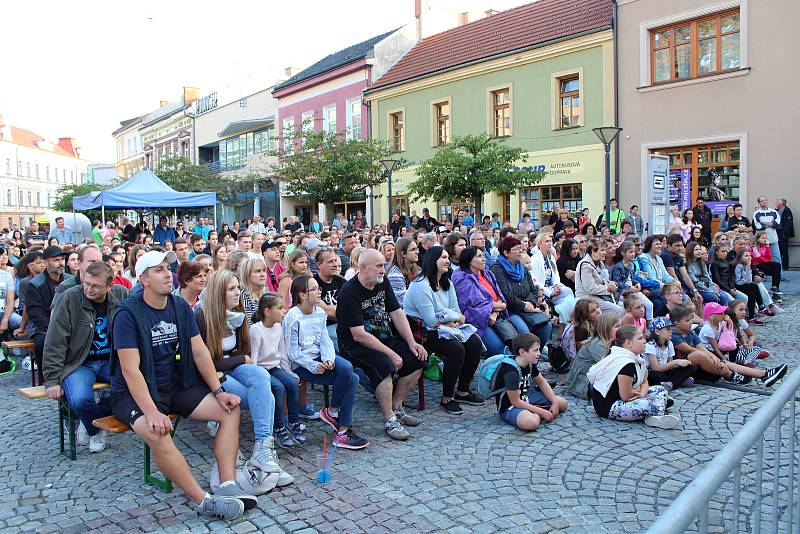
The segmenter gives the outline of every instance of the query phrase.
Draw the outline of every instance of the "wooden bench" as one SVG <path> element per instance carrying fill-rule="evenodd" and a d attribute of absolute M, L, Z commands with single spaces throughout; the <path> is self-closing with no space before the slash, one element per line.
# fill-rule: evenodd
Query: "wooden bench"
<path fill-rule="evenodd" d="M 147 443 L 143 441 L 144 449 L 144 482 L 157 487 L 167 493 L 171 492 L 173 488 L 172 482 L 165 476 L 159 477 L 152 474 L 151 467 L 151 452 Z M 113 434 L 120 434 L 132 429 L 130 426 L 121 422 L 113 415 L 93 420 L 92 424 L 97 428 Z M 179 420 L 179 416 L 170 413 L 169 417 L 173 424 L 173 429 L 170 435 L 174 436 Z"/>
<path fill-rule="evenodd" d="M 76 439 L 76 425 L 78 418 L 74 412 L 68 405 L 62 389 L 62 397 L 58 402 L 59 450 L 60 454 L 65 456 L 71 460 L 75 460 L 77 456 Z M 46 387 L 43 385 L 21 388 L 16 392 L 27 399 L 38 399 L 47 398 Z M 93 385 L 93 391 L 105 390 L 111 386 L 108 383 L 98 382 Z M 65 425 L 66 429 L 68 447 L 65 443 Z"/>
<path fill-rule="evenodd" d="M 3 341 L 0 345 L 3 349 L 10 350 L 16 349 L 25 350 L 30 353 L 31 365 L 31 383 L 32 387 L 38 386 L 37 371 L 35 368 L 35 341 L 32 339 L 19 339 L 15 340 Z"/>

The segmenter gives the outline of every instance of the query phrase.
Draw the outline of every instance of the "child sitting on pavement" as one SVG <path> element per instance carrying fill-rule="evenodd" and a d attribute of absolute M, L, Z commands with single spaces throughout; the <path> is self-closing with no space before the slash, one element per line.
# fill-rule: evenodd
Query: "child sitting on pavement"
<path fill-rule="evenodd" d="M 769 357 L 769 352 L 765 350 L 757 343 L 755 334 L 745 318 L 747 314 L 747 308 L 745 303 L 740 301 L 734 301 L 728 305 L 726 315 L 732 320 L 737 339 L 738 345 L 737 352 L 728 355 L 734 357 L 728 358 L 739 363 L 740 353 L 742 358 L 746 358 L 750 356 L 750 351 L 755 352 L 755 359 L 765 359 Z"/>
<path fill-rule="evenodd" d="M 623 305 L 625 309 L 625 314 L 622 319 L 622 325 L 632 325 L 641 329 L 646 333 L 645 307 L 644 303 L 634 294 L 633 295 L 629 294 L 624 298 Z"/>
<path fill-rule="evenodd" d="M 651 386 L 648 381 L 648 372 L 642 355 L 645 349 L 645 340 L 643 330 L 630 324 L 619 328 L 609 355 L 589 369 L 587 375 L 592 385 L 591 396 L 596 413 L 601 417 L 619 421 L 644 421 L 646 425 L 666 429 L 678 428 L 681 422 L 677 416 L 665 414 L 670 404 L 667 391 L 664 387 L 656 385 Z"/>
<path fill-rule="evenodd" d="M 721 377 L 727 381 L 737 385 L 747 384 L 754 378 L 759 378 L 766 387 L 770 387 L 786 374 L 787 368 L 786 364 L 764 370 L 750 368 L 728 361 L 722 360 L 707 350 L 700 338 L 692 329 L 693 309 L 685 306 L 680 306 L 670 311 L 670 319 L 675 325 L 672 337 L 672 342 L 676 351 L 682 358 L 686 358 L 698 367 L 694 378 L 711 382 L 717 381 Z"/>
<path fill-rule="evenodd" d="M 680 387 L 690 387 L 694 385 L 694 380 L 691 376 L 696 370 L 688 359 L 675 359 L 675 350 L 671 340 L 673 323 L 666 317 L 655 317 L 650 326 L 650 338 L 645 347 L 645 360 L 648 367 L 648 380 L 652 383 L 660 383 L 668 390 L 676 389 Z"/>
<path fill-rule="evenodd" d="M 503 421 L 524 431 L 534 431 L 543 421 L 551 422 L 561 413 L 567 410 L 568 404 L 567 400 L 554 394 L 546 379 L 540 373 L 537 366 L 540 356 L 540 340 L 536 335 L 529 333 L 522 333 L 515 336 L 512 341 L 512 351 L 518 354 L 515 358 L 520 370 L 507 363 L 502 363 L 496 374 L 497 388 L 504 388 L 504 391 L 496 396 L 498 413 Z"/>

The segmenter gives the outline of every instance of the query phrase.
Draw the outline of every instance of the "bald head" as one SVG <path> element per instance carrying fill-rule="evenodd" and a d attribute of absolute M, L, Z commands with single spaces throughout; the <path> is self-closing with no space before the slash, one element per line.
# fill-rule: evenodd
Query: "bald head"
<path fill-rule="evenodd" d="M 360 255 L 358 265 L 359 271 L 357 275 L 360 283 L 366 288 L 371 289 L 377 284 L 381 284 L 384 282 L 385 266 L 385 259 L 381 253 L 374 249 L 364 249 Z"/>
<path fill-rule="evenodd" d="M 371 263 L 381 262 L 380 263 L 385 262 L 385 259 L 381 253 L 375 249 L 366 249 L 361 252 L 359 257 L 358 264 L 360 269 L 366 266 Z"/>

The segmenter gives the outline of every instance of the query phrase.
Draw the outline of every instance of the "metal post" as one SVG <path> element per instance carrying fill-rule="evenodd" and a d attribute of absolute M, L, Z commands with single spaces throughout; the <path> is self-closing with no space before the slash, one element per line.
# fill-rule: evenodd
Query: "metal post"
<path fill-rule="evenodd" d="M 610 144 L 604 144 L 605 154 L 605 222 L 607 227 L 611 230 L 611 224 L 610 220 L 611 214 L 610 202 L 611 196 L 611 181 L 610 158 Z"/>
<path fill-rule="evenodd" d="M 733 532 L 739 532 L 740 512 L 741 475 L 741 463 L 739 463 L 734 473 L 734 482 L 733 525 Z"/>
<path fill-rule="evenodd" d="M 214 207 L 214 226 L 212 227 L 216 228 L 218 223 L 217 218 L 217 206 L 215 202 Z"/>
<path fill-rule="evenodd" d="M 753 528 L 752 532 L 755 534 L 760 534 L 761 528 L 761 511 L 762 489 L 763 459 L 764 438 L 763 433 L 758 440 L 756 452 L 756 462 L 755 466 L 756 472 L 756 496 L 753 520 Z"/>
<path fill-rule="evenodd" d="M 105 215 L 104 204 L 101 204 L 101 218 L 103 222 L 104 226 L 106 222 L 105 219 Z"/>
<path fill-rule="evenodd" d="M 392 170 L 389 170 L 388 173 L 388 217 L 389 224 L 391 224 L 392 218 L 393 201 L 392 196 Z"/>
<path fill-rule="evenodd" d="M 790 401 L 789 420 L 789 428 L 790 436 L 789 449 L 790 469 L 788 485 L 787 498 L 788 507 L 787 508 L 787 527 L 786 532 L 791 532 L 793 525 L 794 484 L 796 467 L 795 456 L 795 412 L 796 414 L 795 402 Z"/>
<path fill-rule="evenodd" d="M 778 508 L 780 487 L 781 441 L 782 438 L 781 433 L 781 414 L 782 410 L 779 410 L 775 422 L 774 463 L 773 470 L 773 487 L 772 534 L 778 534 L 779 512 L 779 506 Z"/>

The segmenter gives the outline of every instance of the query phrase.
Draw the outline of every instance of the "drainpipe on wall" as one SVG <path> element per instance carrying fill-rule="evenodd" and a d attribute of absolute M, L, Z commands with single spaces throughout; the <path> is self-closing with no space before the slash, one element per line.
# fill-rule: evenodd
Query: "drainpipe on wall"
<path fill-rule="evenodd" d="M 615 126 L 619 127 L 619 78 L 618 25 L 618 9 L 617 0 L 613 0 L 612 5 L 612 24 L 614 55 L 613 65 L 614 73 L 614 102 Z M 616 150 L 614 151 L 615 167 L 614 177 L 615 181 L 614 187 L 615 193 L 615 197 L 619 199 L 620 191 L 620 158 L 621 142 L 618 136 L 616 143 Z"/>
<path fill-rule="evenodd" d="M 372 131 L 371 108 L 371 101 L 364 101 L 362 92 L 362 105 L 367 108 L 368 125 L 367 126 L 367 139 L 372 139 Z M 374 202 L 373 189 L 368 187 L 369 191 L 368 199 L 369 203 L 369 215 L 370 213 L 369 221 L 370 227 L 374 226 Z"/>

